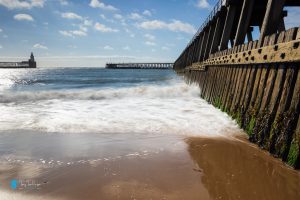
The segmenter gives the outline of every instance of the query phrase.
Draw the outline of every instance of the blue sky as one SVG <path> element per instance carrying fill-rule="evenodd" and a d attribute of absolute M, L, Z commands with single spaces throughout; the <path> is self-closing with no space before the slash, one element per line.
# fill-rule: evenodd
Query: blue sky
<path fill-rule="evenodd" d="M 177 58 L 209 13 L 216 0 L 0 0 L 0 60 L 17 60 L 27 58 L 32 50 L 33 51 L 40 67 L 79 67 L 104 66 L 106 62 L 172 62 Z M 300 14 L 296 12 L 296 17 Z"/>

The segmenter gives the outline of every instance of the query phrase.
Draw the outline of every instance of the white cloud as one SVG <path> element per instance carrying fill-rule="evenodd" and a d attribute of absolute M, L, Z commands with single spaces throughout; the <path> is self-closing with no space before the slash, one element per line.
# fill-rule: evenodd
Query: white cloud
<path fill-rule="evenodd" d="M 156 43 L 150 41 L 146 41 L 145 44 L 149 46 L 156 46 Z"/>
<path fill-rule="evenodd" d="M 100 17 L 105 20 L 107 19 L 105 15 L 104 14 L 100 14 Z"/>
<path fill-rule="evenodd" d="M 72 33 L 71 33 L 68 31 L 64 31 L 60 30 L 59 33 L 64 36 L 73 37 Z"/>
<path fill-rule="evenodd" d="M 210 6 L 210 5 L 207 0 L 198 0 L 197 4 L 195 5 L 199 8 L 209 8 Z"/>
<path fill-rule="evenodd" d="M 27 14 L 16 14 L 14 17 L 15 20 L 22 21 L 34 21 L 33 17 Z"/>
<path fill-rule="evenodd" d="M 119 14 L 114 14 L 114 18 L 120 20 L 124 19 L 123 18 L 123 16 Z"/>
<path fill-rule="evenodd" d="M 146 9 L 143 13 L 143 15 L 151 17 L 152 15 L 151 11 L 147 10 Z"/>
<path fill-rule="evenodd" d="M 119 30 L 118 29 L 114 29 L 106 26 L 97 22 L 98 23 L 95 23 L 94 27 L 97 31 L 104 32 L 119 32 Z"/>
<path fill-rule="evenodd" d="M 77 49 L 77 46 L 75 45 L 68 45 L 68 47 L 73 49 Z"/>
<path fill-rule="evenodd" d="M 170 50 L 170 48 L 165 46 L 164 47 L 163 45 L 162 50 L 166 51 Z"/>
<path fill-rule="evenodd" d="M 62 12 L 61 17 L 68 19 L 74 19 L 83 20 L 83 17 L 75 13 L 71 12 L 65 12 L 67 13 L 63 13 Z"/>
<path fill-rule="evenodd" d="M 64 6 L 65 6 L 69 4 L 67 0 L 59 0 L 59 3 Z"/>
<path fill-rule="evenodd" d="M 105 47 L 104 45 L 104 50 L 113 50 L 114 48 L 108 45 L 106 45 Z"/>
<path fill-rule="evenodd" d="M 38 43 L 32 46 L 34 47 L 32 48 L 37 49 L 42 49 L 46 50 L 49 48 L 45 46 Z"/>
<path fill-rule="evenodd" d="M 87 36 L 87 33 L 86 32 L 82 30 L 78 30 L 64 31 L 60 30 L 59 33 L 64 36 L 70 37 L 81 36 Z"/>
<path fill-rule="evenodd" d="M 69 31 L 75 36 L 85 36 L 88 34 L 84 31 L 80 30 L 75 30 L 73 31 Z"/>
<path fill-rule="evenodd" d="M 89 20 L 85 19 L 83 24 L 86 26 L 92 26 L 93 25 L 93 21 L 91 20 Z"/>
<path fill-rule="evenodd" d="M 149 40 L 155 40 L 155 36 L 150 34 L 145 34 L 144 37 Z"/>
<path fill-rule="evenodd" d="M 126 47 L 123 47 L 123 51 L 124 50 L 128 51 L 132 49 L 128 46 L 124 46 Z"/>
<path fill-rule="evenodd" d="M 88 30 L 88 28 L 81 24 L 80 23 L 79 28 L 80 30 L 84 32 L 87 32 Z"/>
<path fill-rule="evenodd" d="M 0 32 L 4 32 L 3 31 L 0 27 Z"/>
<path fill-rule="evenodd" d="M 126 33 L 128 33 L 131 38 L 134 38 L 135 36 L 135 34 L 127 28 L 124 29 Z"/>
<path fill-rule="evenodd" d="M 21 0 L 23 1 L 17 0 L 0 0 L 0 5 L 1 5 L 9 9 L 30 9 L 34 7 L 43 7 L 45 2 L 45 0 Z"/>
<path fill-rule="evenodd" d="M 131 13 L 129 16 L 130 19 L 135 20 L 139 20 L 143 19 L 143 15 L 142 17 L 140 14 L 136 13 Z"/>
<path fill-rule="evenodd" d="M 170 23 L 158 20 L 154 20 L 150 21 L 145 21 L 138 25 L 140 27 L 144 29 L 152 30 L 163 29 L 164 29 L 176 32 L 183 32 L 193 34 L 197 31 L 196 30 L 192 25 L 188 23 L 184 23 L 178 20 L 174 20 Z"/>
<path fill-rule="evenodd" d="M 4 46 L 0 45 L 0 49 L 4 48 L 2 47 Z"/>
<path fill-rule="evenodd" d="M 105 10 L 113 11 L 117 11 L 118 9 L 111 5 L 107 5 L 103 3 L 98 0 L 91 0 L 90 4 L 89 5 L 94 8 L 99 8 Z"/>

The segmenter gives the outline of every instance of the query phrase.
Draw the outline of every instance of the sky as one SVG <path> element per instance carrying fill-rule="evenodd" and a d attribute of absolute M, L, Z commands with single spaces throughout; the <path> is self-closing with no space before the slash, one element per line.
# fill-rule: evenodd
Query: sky
<path fill-rule="evenodd" d="M 0 0 L 0 61 L 15 61 L 28 59 L 30 52 L 34 53 L 39 67 L 103 67 L 108 62 L 174 62 L 206 18 L 217 1 L 213 0 Z M 298 20 L 300 16 L 299 10 L 292 10 L 292 16 Z M 293 26 L 295 22 L 289 21 L 289 26 Z"/>

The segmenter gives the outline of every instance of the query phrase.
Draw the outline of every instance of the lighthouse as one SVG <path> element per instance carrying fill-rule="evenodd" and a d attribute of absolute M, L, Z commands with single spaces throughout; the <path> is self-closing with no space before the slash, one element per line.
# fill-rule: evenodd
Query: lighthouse
<path fill-rule="evenodd" d="M 28 60 L 29 64 L 29 67 L 32 68 L 36 68 L 36 63 L 34 57 L 33 52 L 31 52 L 30 59 Z"/>

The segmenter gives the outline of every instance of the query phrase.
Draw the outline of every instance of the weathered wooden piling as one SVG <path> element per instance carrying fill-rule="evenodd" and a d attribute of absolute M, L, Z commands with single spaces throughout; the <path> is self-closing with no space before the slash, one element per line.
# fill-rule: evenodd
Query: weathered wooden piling
<path fill-rule="evenodd" d="M 202 98 L 232 116 L 247 133 L 250 140 L 290 165 L 296 168 L 300 169 L 300 75 L 299 71 L 300 65 L 300 28 L 292 28 L 284 31 L 285 6 L 300 6 L 300 1 L 292 0 L 243 0 L 239 1 L 233 0 L 220 0 L 212 12 L 174 64 L 174 68 L 178 73 L 183 74 L 187 82 L 191 84 L 195 83 L 199 85 Z M 251 32 L 254 26 L 259 26 L 261 31 L 259 40 L 253 41 Z M 228 48 L 229 43 L 233 44 L 232 48 Z"/>

